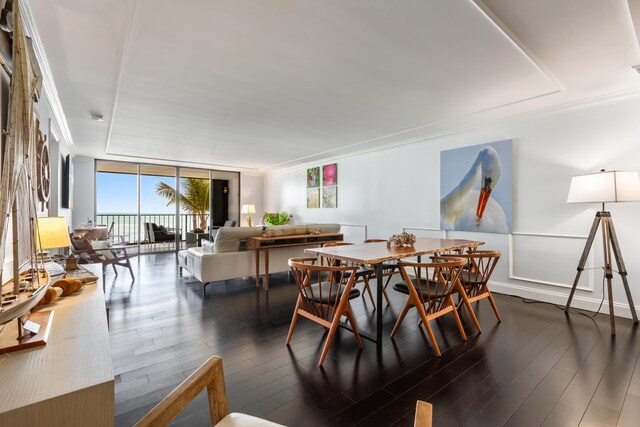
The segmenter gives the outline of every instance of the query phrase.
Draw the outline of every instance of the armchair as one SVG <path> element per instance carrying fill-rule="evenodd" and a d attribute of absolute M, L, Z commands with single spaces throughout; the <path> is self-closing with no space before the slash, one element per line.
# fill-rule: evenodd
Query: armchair
<path fill-rule="evenodd" d="M 116 266 L 126 267 L 129 271 L 132 279 L 135 282 L 135 278 L 130 261 L 130 259 L 138 255 L 136 254 L 130 254 L 125 247 L 112 248 L 108 247 L 100 248 L 94 248 L 88 239 L 81 238 L 79 239 L 71 236 L 72 252 L 80 257 L 80 262 L 89 263 L 100 263 L 103 268 L 103 274 L 106 266 L 111 265 L 116 275 L 119 275 Z"/>
<path fill-rule="evenodd" d="M 176 236 L 175 232 L 173 232 L 161 225 L 159 226 L 154 223 L 145 222 L 144 225 L 145 236 L 145 240 L 151 243 L 170 242 L 175 241 Z"/>

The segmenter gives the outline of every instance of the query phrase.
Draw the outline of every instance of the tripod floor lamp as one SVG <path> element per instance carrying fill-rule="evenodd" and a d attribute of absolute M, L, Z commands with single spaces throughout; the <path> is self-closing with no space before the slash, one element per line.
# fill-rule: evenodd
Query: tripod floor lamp
<path fill-rule="evenodd" d="M 608 171 L 602 170 L 596 173 L 572 177 L 567 203 L 602 203 L 602 209 L 596 213 L 593 223 L 577 268 L 577 272 L 565 309 L 565 313 L 569 310 L 574 294 L 598 229 L 601 225 L 602 232 L 604 256 L 604 273 L 607 286 L 607 290 L 611 330 L 612 335 L 616 335 L 615 326 L 612 285 L 613 272 L 612 265 L 612 251 L 617 265 L 617 271 L 621 278 L 634 322 L 638 324 L 638 319 L 627 279 L 627 273 L 610 212 L 605 210 L 605 203 L 636 201 L 640 201 L 640 177 L 636 171 Z"/>

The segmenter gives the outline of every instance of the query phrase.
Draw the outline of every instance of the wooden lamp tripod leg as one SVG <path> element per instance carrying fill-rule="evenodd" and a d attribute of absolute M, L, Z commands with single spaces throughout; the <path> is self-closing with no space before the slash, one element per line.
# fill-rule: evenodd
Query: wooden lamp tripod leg
<path fill-rule="evenodd" d="M 604 258 L 604 269 L 607 286 L 608 300 L 610 321 L 611 335 L 616 335 L 615 324 L 615 318 L 613 301 L 612 282 L 611 251 L 611 246 L 609 228 L 609 217 L 605 216 L 601 218 L 603 223 L 602 230 Z"/>
<path fill-rule="evenodd" d="M 568 312 L 581 275 L 584 270 L 584 267 L 594 240 L 597 230 L 601 220 L 601 212 L 598 212 L 595 217 L 588 237 L 581 257 L 577 269 L 577 273 L 572 286 L 568 300 L 565 307 L 565 312 L 569 313 Z"/>
<path fill-rule="evenodd" d="M 630 290 L 627 278 L 627 273 L 621 250 L 619 245 L 612 218 L 609 216 L 607 221 L 608 225 L 611 244 L 616 261 L 617 262 L 618 272 L 621 277 L 627 298 L 634 323 L 638 323 L 639 322 Z"/>

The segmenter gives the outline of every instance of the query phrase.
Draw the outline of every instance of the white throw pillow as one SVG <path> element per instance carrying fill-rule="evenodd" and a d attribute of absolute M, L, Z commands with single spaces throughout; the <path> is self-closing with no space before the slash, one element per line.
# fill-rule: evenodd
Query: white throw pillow
<path fill-rule="evenodd" d="M 202 239 L 201 243 L 202 251 L 205 252 L 210 253 L 214 253 L 214 242 L 209 241 L 204 239 Z"/>
<path fill-rule="evenodd" d="M 94 240 L 90 242 L 92 247 L 96 252 L 97 254 L 102 256 L 106 259 L 115 259 L 117 254 L 116 250 L 111 249 L 111 244 L 107 241 L 101 240 Z M 100 249 L 109 249 L 111 250 L 98 250 Z"/>

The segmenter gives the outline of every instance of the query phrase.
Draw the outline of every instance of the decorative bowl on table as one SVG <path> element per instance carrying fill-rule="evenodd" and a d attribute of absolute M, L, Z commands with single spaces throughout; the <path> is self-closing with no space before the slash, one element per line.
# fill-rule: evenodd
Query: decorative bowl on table
<path fill-rule="evenodd" d="M 405 232 L 400 233 L 392 235 L 387 242 L 387 247 L 414 247 L 416 242 L 416 236 L 412 234 Z"/>

